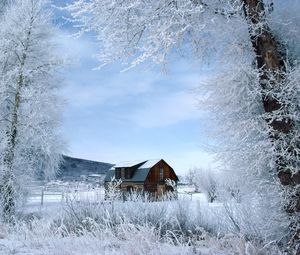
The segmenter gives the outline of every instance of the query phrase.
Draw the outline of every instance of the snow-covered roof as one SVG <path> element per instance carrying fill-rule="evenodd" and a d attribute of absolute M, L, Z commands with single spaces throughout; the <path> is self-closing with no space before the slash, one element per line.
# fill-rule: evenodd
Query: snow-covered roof
<path fill-rule="evenodd" d="M 124 161 L 119 163 L 114 166 L 114 168 L 121 168 L 132 167 L 140 164 L 142 165 L 138 168 L 150 168 L 152 167 L 160 161 L 162 159 L 149 159 L 151 160 L 141 161 Z"/>
<path fill-rule="evenodd" d="M 122 162 L 121 162 L 115 165 L 114 168 L 131 167 L 135 166 L 144 162 L 147 162 L 145 161 L 124 161 Z"/>
<path fill-rule="evenodd" d="M 140 182 L 145 180 L 151 168 L 158 163 L 162 159 L 150 159 L 152 160 L 140 161 L 129 161 L 121 162 L 117 164 L 109 170 L 105 178 L 105 181 L 111 181 L 115 174 L 115 168 L 124 168 L 137 166 L 136 170 L 135 170 L 134 174 L 131 179 L 125 179 L 124 181 Z"/>
<path fill-rule="evenodd" d="M 140 168 L 151 168 L 158 163 L 161 159 L 150 159 L 152 160 L 147 160 L 144 164 L 139 167 Z"/>

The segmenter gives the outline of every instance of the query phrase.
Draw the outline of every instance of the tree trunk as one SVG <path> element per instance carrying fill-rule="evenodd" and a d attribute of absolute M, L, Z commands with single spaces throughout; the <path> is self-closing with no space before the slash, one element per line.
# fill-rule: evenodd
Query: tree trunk
<path fill-rule="evenodd" d="M 269 136 L 273 144 L 276 155 L 276 171 L 285 192 L 290 195 L 285 208 L 291 219 L 291 237 L 289 245 L 299 250 L 295 253 L 300 254 L 300 249 L 296 247 L 299 242 L 300 236 L 299 230 L 300 228 L 299 218 L 300 210 L 300 191 L 299 187 L 300 182 L 299 159 L 299 141 L 297 146 L 290 142 L 293 137 L 295 121 L 289 117 L 289 106 L 283 103 L 282 99 L 275 96 L 273 92 L 280 90 L 283 85 L 285 80 L 286 70 L 284 60 L 284 56 L 281 52 L 279 46 L 266 21 L 266 15 L 263 0 L 242 0 L 244 6 L 244 10 L 249 26 L 250 37 L 256 57 L 256 65 L 260 72 L 260 80 L 262 95 L 262 101 L 266 116 L 266 120 L 269 126 Z M 286 147 L 287 155 L 282 155 L 279 147 L 284 143 Z M 279 111 L 286 112 L 285 116 L 281 117 L 275 114 Z M 296 167 L 297 171 L 292 171 L 292 169 Z"/>
<path fill-rule="evenodd" d="M 31 35 L 31 31 L 33 22 L 33 17 L 32 17 L 28 31 L 26 35 L 26 39 L 24 44 L 24 48 L 20 59 L 19 66 L 19 75 L 17 76 L 15 92 L 13 102 L 11 119 L 10 123 L 10 127 L 6 134 L 7 136 L 7 146 L 4 150 L 4 157 L 3 161 L 4 173 L 2 183 L 0 188 L 0 192 L 2 200 L 2 206 L 3 220 L 8 223 L 14 223 L 15 212 L 16 206 L 16 193 L 14 181 L 14 166 L 15 152 L 16 142 L 18 131 L 18 127 L 19 123 L 18 118 L 21 101 L 21 92 L 24 82 L 24 68 L 27 57 L 27 53 L 30 39 Z"/>
<path fill-rule="evenodd" d="M 1 188 L 2 201 L 3 211 L 3 218 L 5 222 L 12 223 L 14 222 L 15 208 L 16 204 L 15 199 L 16 195 L 15 192 L 14 177 L 13 164 L 15 156 L 15 151 L 17 134 L 18 120 L 18 114 L 20 106 L 20 101 L 21 89 L 23 82 L 23 75 L 21 70 L 17 83 L 16 92 L 14 98 L 13 102 L 14 102 L 10 129 L 7 133 L 8 139 L 7 146 L 4 151 L 4 161 L 3 159 L 4 171 L 3 182 Z M 26 60 L 26 55 L 23 59 Z M 22 63 L 22 67 L 25 62 Z"/>

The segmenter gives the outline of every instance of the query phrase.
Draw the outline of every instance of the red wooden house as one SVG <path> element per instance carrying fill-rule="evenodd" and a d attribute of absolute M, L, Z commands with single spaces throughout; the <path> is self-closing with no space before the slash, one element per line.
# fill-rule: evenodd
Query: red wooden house
<path fill-rule="evenodd" d="M 165 192 L 169 191 L 173 191 L 173 188 L 166 183 L 166 179 L 170 179 L 178 183 L 178 178 L 173 168 L 162 159 L 157 160 L 150 160 L 135 162 L 125 162 L 115 165 L 107 174 L 104 180 L 105 182 L 105 186 L 107 189 L 107 183 L 111 181 L 113 178 L 123 180 L 119 188 L 124 192 L 128 192 L 132 190 L 147 192 L 156 197 L 162 196 Z"/>

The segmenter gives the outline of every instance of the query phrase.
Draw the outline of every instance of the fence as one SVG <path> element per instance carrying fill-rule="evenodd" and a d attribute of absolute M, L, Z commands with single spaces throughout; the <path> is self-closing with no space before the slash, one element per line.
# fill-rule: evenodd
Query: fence
<path fill-rule="evenodd" d="M 36 187 L 32 188 L 30 193 L 28 197 L 28 203 L 43 206 L 46 204 L 67 202 L 69 199 L 78 200 L 100 201 L 104 200 L 104 192 L 103 188 L 94 188 L 90 189 L 86 187 L 77 189 L 73 187 L 50 187 L 44 186 L 46 187 Z"/>
<path fill-rule="evenodd" d="M 104 187 L 95 187 L 90 185 L 79 183 L 68 183 L 70 184 L 56 182 L 55 183 L 41 184 L 42 183 L 33 185 L 30 189 L 30 193 L 28 197 L 28 204 L 33 205 L 43 206 L 46 204 L 62 203 L 66 202 L 70 199 L 75 200 L 86 200 L 96 202 L 103 201 L 105 200 Z M 182 189 L 182 188 L 178 190 L 178 199 L 200 200 L 205 201 L 206 199 L 204 193 L 196 193 L 188 189 Z"/>

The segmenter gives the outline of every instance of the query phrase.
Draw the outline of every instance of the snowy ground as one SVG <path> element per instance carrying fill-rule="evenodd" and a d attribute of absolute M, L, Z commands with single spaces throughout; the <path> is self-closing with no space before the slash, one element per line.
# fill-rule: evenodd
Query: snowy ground
<path fill-rule="evenodd" d="M 233 235 L 227 235 L 220 238 L 205 231 L 209 228 L 222 230 L 227 228 L 228 221 L 217 216 L 224 214 L 224 208 L 222 203 L 208 203 L 204 193 L 194 193 L 191 187 L 179 187 L 177 201 L 161 201 L 152 203 L 136 202 L 132 201 L 111 203 L 104 201 L 104 188 L 92 188 L 82 185 L 70 188 L 63 185 L 55 185 L 45 189 L 38 188 L 34 189 L 28 201 L 26 212 L 40 215 L 41 219 L 36 220 L 29 224 L 20 225 L 12 229 L 8 229 L 4 226 L 0 227 L 0 255 L 22 254 L 27 255 L 80 255 L 113 254 L 138 255 L 142 254 L 159 255 L 179 254 L 226 255 L 236 254 L 241 255 L 252 255 L 267 254 L 274 255 L 279 253 L 257 247 L 241 238 Z M 199 226 L 199 234 L 183 239 L 177 234 L 178 228 L 177 224 L 182 227 L 186 224 Z M 78 223 L 77 217 L 82 217 L 82 221 L 90 230 L 78 233 L 70 231 L 67 227 L 71 220 L 72 224 Z M 176 228 L 167 230 L 164 234 L 158 234 L 158 230 L 170 221 Z M 95 223 L 93 217 L 99 217 L 107 217 L 109 224 L 104 228 L 102 223 Z M 119 216 L 114 213 L 127 217 L 126 220 L 112 227 L 110 226 Z M 152 223 L 158 220 L 158 224 L 163 224 L 158 229 L 143 220 L 148 218 Z M 53 226 L 53 220 L 61 217 L 65 217 L 61 225 L 60 224 Z M 72 206 L 87 202 L 82 208 L 65 207 L 71 201 Z M 70 210 L 76 210 L 75 219 L 70 219 Z M 160 217 L 164 217 L 164 221 L 160 221 Z M 88 213 L 92 213 L 90 217 Z"/>
<path fill-rule="evenodd" d="M 174 241 L 166 241 L 162 242 L 158 236 L 148 229 L 122 229 L 117 236 L 106 236 L 102 234 L 96 235 L 87 235 L 79 237 L 71 236 L 63 238 L 44 237 L 34 238 L 30 240 L 19 240 L 15 238 L 8 241 L 1 240 L 0 245 L 0 254 L 3 255 L 103 255 L 191 255 L 250 255 L 267 255 L 265 254 L 275 255 L 280 253 L 265 253 L 256 247 L 242 239 L 230 238 L 221 241 L 214 238 L 208 238 L 193 245 Z"/>
<path fill-rule="evenodd" d="M 104 187 L 91 187 L 83 184 L 75 186 L 74 185 L 70 187 L 63 184 L 60 184 L 47 189 L 43 187 L 36 187 L 32 192 L 28 199 L 26 210 L 28 212 L 41 212 L 43 213 L 52 212 L 54 208 L 58 209 L 69 200 L 83 201 L 98 202 L 104 201 L 105 193 Z M 189 200 L 195 202 L 199 202 L 204 204 L 208 204 L 205 194 L 201 193 L 195 193 L 193 187 L 183 186 L 178 188 L 178 200 Z M 215 202 L 214 204 L 209 204 L 212 206 L 216 206 L 221 204 Z"/>

